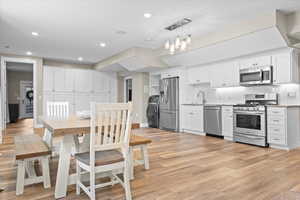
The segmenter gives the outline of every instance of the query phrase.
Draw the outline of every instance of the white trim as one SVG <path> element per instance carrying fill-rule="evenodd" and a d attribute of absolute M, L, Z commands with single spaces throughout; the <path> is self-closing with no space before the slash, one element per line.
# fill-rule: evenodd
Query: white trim
<path fill-rule="evenodd" d="M 204 136 L 206 136 L 206 133 L 202 132 L 201 132 L 190 130 L 183 129 L 182 131 L 181 129 L 181 132 L 186 133 L 197 135 Z"/>
<path fill-rule="evenodd" d="M 1 76 L 3 73 L 2 69 L 3 71 L 4 69 L 6 73 L 6 62 L 13 62 L 26 63 L 33 64 L 33 79 L 34 97 L 34 112 L 33 110 L 34 127 L 38 126 L 37 125 L 37 104 L 38 100 L 37 91 L 37 79 L 38 81 L 37 72 L 37 63 L 35 59 L 27 58 L 23 58 L 11 57 L 1 56 Z M 6 125 L 5 125 L 3 120 L 4 120 L 2 115 L 1 120 L 1 133 L 0 137 L 1 139 L 0 143 L 2 143 L 2 130 L 5 129 Z M 2 113 L 4 106 L 2 96 L 4 95 L 1 95 L 1 113 Z M 1 79 L 1 93 L 3 93 L 3 89 L 2 84 L 4 84 L 3 79 L 2 77 Z"/>
<path fill-rule="evenodd" d="M 142 128 L 147 128 L 149 126 L 147 122 L 145 123 L 141 123 L 140 126 Z"/>

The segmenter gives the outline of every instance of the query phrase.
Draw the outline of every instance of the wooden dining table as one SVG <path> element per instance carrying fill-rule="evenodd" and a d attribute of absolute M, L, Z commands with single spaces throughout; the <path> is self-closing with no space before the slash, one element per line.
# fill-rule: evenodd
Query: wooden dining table
<path fill-rule="evenodd" d="M 59 159 L 57 175 L 55 189 L 55 199 L 66 197 L 67 191 L 67 186 L 76 183 L 76 173 L 72 174 L 69 174 L 71 155 L 75 148 L 75 152 L 83 152 L 89 150 L 89 146 L 90 120 L 88 119 L 81 119 L 75 116 L 71 116 L 66 119 L 48 119 L 41 117 L 41 120 L 45 128 L 45 131 L 49 131 L 52 137 L 62 136 L 63 138 L 61 142 L 59 153 Z M 84 134 L 83 142 L 79 146 L 78 136 Z"/>

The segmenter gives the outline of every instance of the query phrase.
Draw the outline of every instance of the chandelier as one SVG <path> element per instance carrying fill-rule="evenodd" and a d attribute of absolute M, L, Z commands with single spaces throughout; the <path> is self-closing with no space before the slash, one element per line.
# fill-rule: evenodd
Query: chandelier
<path fill-rule="evenodd" d="M 180 36 L 178 35 L 174 40 L 170 40 L 170 39 L 166 41 L 164 46 L 166 50 L 169 50 L 169 52 L 172 56 L 176 51 L 185 51 L 187 49 L 188 45 L 190 45 L 192 41 L 191 35 L 190 34 L 186 36 Z"/>

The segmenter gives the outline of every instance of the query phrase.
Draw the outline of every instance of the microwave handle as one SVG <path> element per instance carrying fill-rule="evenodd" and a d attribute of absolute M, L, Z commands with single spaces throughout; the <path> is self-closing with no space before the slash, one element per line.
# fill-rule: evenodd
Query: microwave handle
<path fill-rule="evenodd" d="M 261 68 L 260 73 L 260 81 L 263 82 L 263 70 Z"/>

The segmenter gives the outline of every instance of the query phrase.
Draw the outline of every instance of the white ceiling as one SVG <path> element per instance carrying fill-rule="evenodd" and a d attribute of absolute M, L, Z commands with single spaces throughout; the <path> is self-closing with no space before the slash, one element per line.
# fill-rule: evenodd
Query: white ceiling
<path fill-rule="evenodd" d="M 287 12 L 291 12 L 300 9 L 300 0 L 186 0 L 0 0 L 0 52 L 25 55 L 27 51 L 31 51 L 34 56 L 39 56 L 47 58 L 69 60 L 75 61 L 80 56 L 84 58 L 83 62 L 94 63 L 128 48 L 136 46 L 141 47 L 156 48 L 160 47 L 167 38 L 174 36 L 179 33 L 175 31 L 171 32 L 164 30 L 165 27 L 184 17 L 188 17 L 192 19 L 192 23 L 179 32 L 191 33 L 198 36 L 204 35 L 218 30 L 220 27 L 279 9 Z M 153 16 L 149 19 L 145 19 L 142 15 L 146 12 L 150 12 Z M 100 42 L 106 42 L 108 47 L 102 48 L 96 44 Z M 127 32 L 125 35 L 115 34 L 119 29 Z M 37 32 L 41 35 L 35 38 L 31 34 L 32 30 Z M 150 37 L 153 41 L 145 41 Z M 7 44 L 10 48 L 6 48 Z"/>

